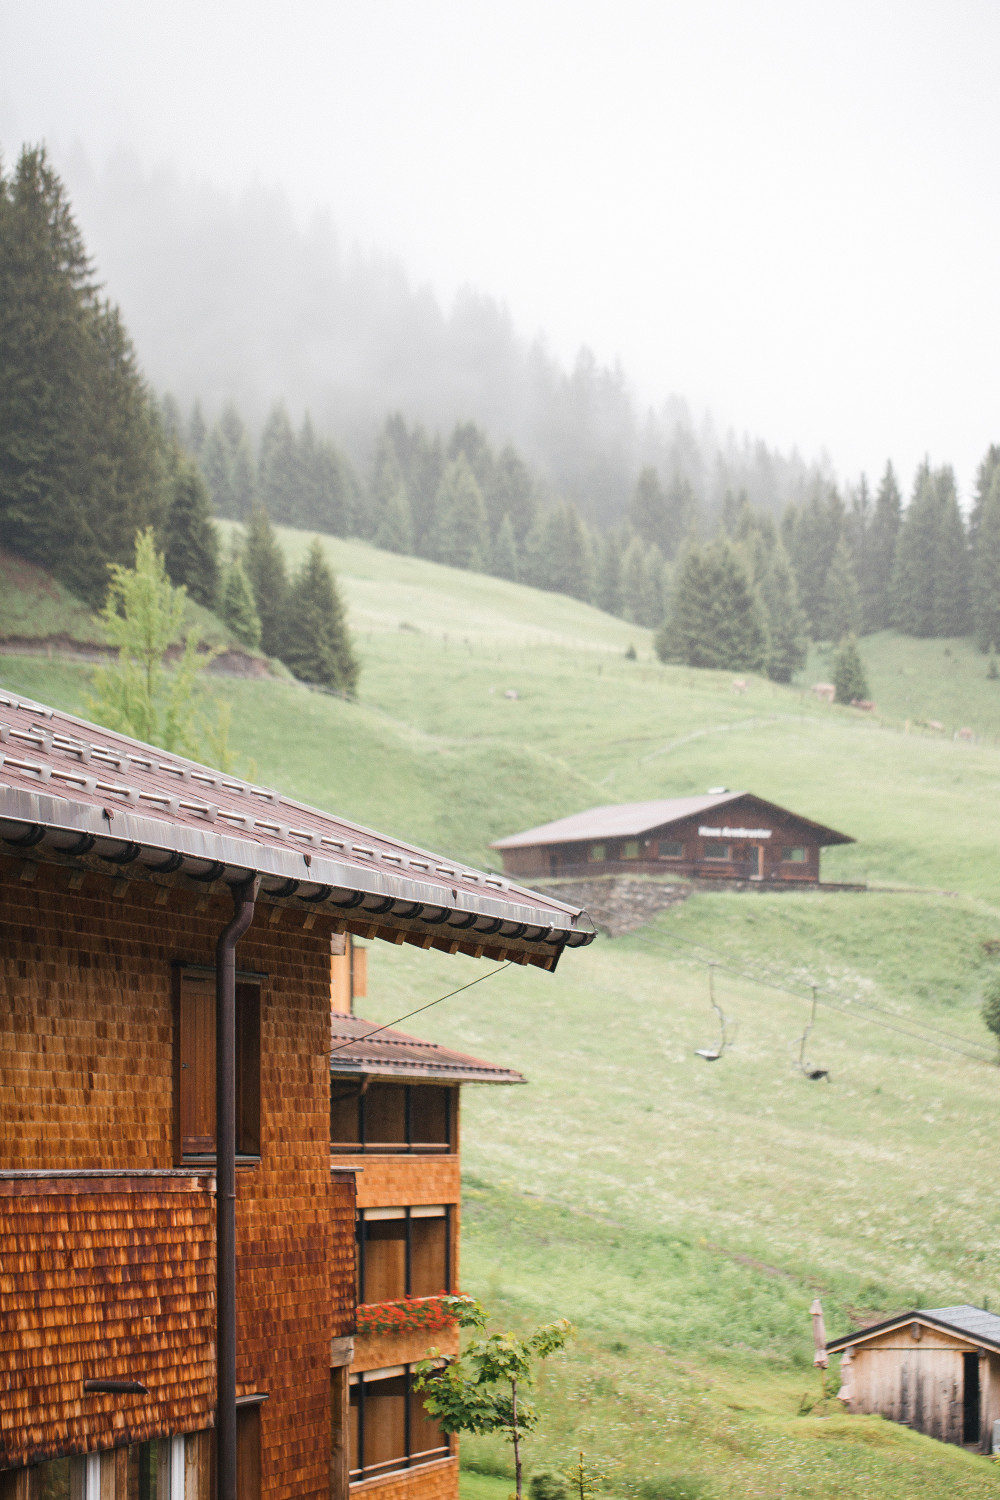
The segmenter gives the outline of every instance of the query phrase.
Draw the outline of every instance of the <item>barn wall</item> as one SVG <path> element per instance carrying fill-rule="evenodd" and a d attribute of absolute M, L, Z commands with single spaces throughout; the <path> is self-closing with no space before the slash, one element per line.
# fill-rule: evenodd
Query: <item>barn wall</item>
<path fill-rule="evenodd" d="M 0 1044 L 4 1058 L 0 1097 L 6 1128 L 0 1140 L 0 1168 L 169 1168 L 174 1165 L 172 960 L 213 965 L 215 941 L 232 914 L 231 897 L 137 881 L 0 856 Z M 351 1175 L 330 1173 L 328 1040 L 330 997 L 329 927 L 309 916 L 262 906 L 238 950 L 239 967 L 267 972 L 261 988 L 261 1161 L 238 1171 L 238 1380 L 241 1393 L 270 1392 L 261 1414 L 263 1493 L 269 1497 L 329 1495 L 329 1339 L 353 1332 L 354 1192 Z M 69 1310 L 55 1310 L 46 1337 L 58 1344 Z"/>
<path fill-rule="evenodd" d="M 914 1340 L 907 1327 L 888 1332 L 855 1348 L 852 1372 L 853 1396 L 849 1406 L 852 1412 L 878 1414 L 939 1440 L 962 1445 L 964 1436 L 963 1376 L 963 1354 L 975 1351 L 975 1344 L 923 1326 L 920 1340 Z M 981 1429 L 992 1423 L 995 1404 L 1000 1397 L 996 1380 L 990 1380 L 989 1360 L 980 1359 Z"/>

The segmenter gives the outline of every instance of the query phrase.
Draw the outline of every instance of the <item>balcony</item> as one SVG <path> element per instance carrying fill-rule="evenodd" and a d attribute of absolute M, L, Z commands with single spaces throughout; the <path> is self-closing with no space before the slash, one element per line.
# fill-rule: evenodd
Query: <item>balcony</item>
<path fill-rule="evenodd" d="M 0 1172 L 0 1339 L 6 1375 L 0 1401 L 0 1466 L 13 1466 L 210 1426 L 214 1407 L 215 1349 L 214 1178 L 207 1173 L 176 1171 Z M 92 1381 L 138 1382 L 146 1391 L 94 1393 L 84 1387 Z"/>

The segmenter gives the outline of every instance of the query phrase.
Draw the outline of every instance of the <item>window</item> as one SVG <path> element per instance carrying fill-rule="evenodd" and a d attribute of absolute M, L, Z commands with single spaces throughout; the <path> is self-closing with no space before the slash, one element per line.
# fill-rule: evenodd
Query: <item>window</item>
<path fill-rule="evenodd" d="M 457 1090 L 447 1086 L 428 1084 L 411 1085 L 382 1082 L 364 1084 L 362 1080 L 334 1076 L 331 1081 L 330 1129 L 332 1149 L 344 1152 L 364 1151 L 445 1153 L 451 1150 L 457 1106 Z"/>
<path fill-rule="evenodd" d="M 413 1389 L 412 1366 L 402 1365 L 352 1376 L 350 1392 L 350 1477 L 353 1482 L 447 1457 L 450 1451 L 448 1439 L 424 1409 L 424 1394 Z"/>
<path fill-rule="evenodd" d="M 183 1435 L 72 1457 L 63 1457 L 20 1469 L 0 1471 L 0 1500 L 103 1500 L 167 1500 L 168 1495 L 184 1493 L 186 1440 Z M 256 1500 L 255 1492 L 240 1489 L 240 1500 Z M 197 1457 L 199 1451 L 195 1446 L 191 1457 Z M 206 1445 L 203 1456 L 208 1457 L 209 1450 Z M 210 1478 L 206 1466 L 203 1478 Z"/>
<path fill-rule="evenodd" d="M 179 1150 L 181 1157 L 215 1154 L 215 974 L 182 969 L 177 971 L 177 1036 L 176 1109 Z M 237 1153 L 256 1157 L 260 1150 L 260 983 L 240 981 L 236 985 L 236 1117 Z"/>
<path fill-rule="evenodd" d="M 603 862 L 606 858 L 606 846 L 602 843 L 597 843 L 589 846 L 588 857 L 589 861 L 594 862 Z"/>
<path fill-rule="evenodd" d="M 621 859 L 635 859 L 639 857 L 639 840 L 629 840 L 624 842 L 621 847 Z"/>
<path fill-rule="evenodd" d="M 660 841 L 658 847 L 659 858 L 679 859 L 684 857 L 684 846 L 682 842 L 676 841 Z"/>
<path fill-rule="evenodd" d="M 728 861 L 730 858 L 730 846 L 728 843 L 714 842 L 706 843 L 704 847 L 704 858 L 707 860 L 713 860 Z"/>
<path fill-rule="evenodd" d="M 787 847 L 787 846 L 782 848 L 782 861 L 800 863 L 806 862 L 807 858 L 807 852 L 805 848 L 800 846 Z"/>
<path fill-rule="evenodd" d="M 451 1231 L 451 1211 L 448 1205 L 418 1205 L 410 1207 L 364 1209 L 359 1212 L 356 1228 L 357 1244 L 357 1289 L 359 1304 L 395 1301 L 407 1296 L 424 1297 L 433 1296 L 450 1289 Z"/>

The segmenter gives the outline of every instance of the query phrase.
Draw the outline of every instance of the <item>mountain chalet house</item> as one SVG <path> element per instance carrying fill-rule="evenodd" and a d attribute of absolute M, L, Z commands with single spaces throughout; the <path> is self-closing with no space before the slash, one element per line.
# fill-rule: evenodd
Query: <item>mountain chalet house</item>
<path fill-rule="evenodd" d="M 455 1500 L 458 1492 L 457 1443 L 440 1432 L 424 1411 L 420 1394 L 412 1388 L 413 1367 L 433 1344 L 446 1355 L 458 1353 L 458 1326 L 441 1318 L 440 1293 L 458 1291 L 460 1187 L 459 1144 L 459 1095 L 463 1083 L 521 1084 L 520 1074 L 355 1017 L 352 1000 L 359 995 L 357 961 L 362 952 L 348 936 L 345 954 L 332 960 L 344 981 L 335 984 L 331 1044 L 331 1164 L 335 1171 L 357 1167 L 357 1334 L 342 1345 L 344 1364 L 335 1390 L 346 1425 L 335 1444 L 335 1461 L 343 1464 L 352 1484 L 378 1490 L 378 1500 Z"/>
<path fill-rule="evenodd" d="M 403 1285 L 423 1289 L 444 1274 L 453 1281 L 457 1224 L 457 1084 L 472 1068 L 511 1082 L 515 1076 L 411 1042 L 350 1037 L 353 1055 L 330 1039 L 336 960 L 349 935 L 554 969 L 564 949 L 592 941 L 585 913 L 197 764 L 10 695 L 0 695 L 0 888 L 2 895 L 0 1218 L 0 1500 L 236 1500 L 279 1500 L 347 1500 L 350 1412 L 358 1406 L 357 1466 L 363 1490 L 400 1486 L 377 1457 L 411 1464 L 406 1482 L 417 1489 L 421 1457 L 433 1456 L 434 1496 L 455 1495 L 454 1463 L 424 1417 L 408 1406 L 400 1456 L 393 1367 L 403 1365 L 403 1394 L 417 1347 L 354 1337 L 357 1311 L 356 1224 L 361 1201 L 363 1245 L 397 1233 L 398 1219 L 378 1219 L 377 1208 L 404 1209 Z M 369 1252 L 362 1294 L 376 1300 L 399 1290 L 399 1250 Z M 355 1141 L 339 1079 L 347 1077 L 359 1094 Z M 331 1161 L 331 1120 L 346 1137 Z M 369 1385 L 372 1357 L 388 1386 Z M 331 1062 L 339 1078 L 331 1114 Z"/>
<path fill-rule="evenodd" d="M 594 808 L 496 841 L 490 846 L 502 853 L 504 873 L 525 879 L 606 874 L 679 874 L 698 877 L 817 884 L 820 876 L 820 848 L 831 845 L 853 843 L 852 838 L 749 793 L 719 790 L 700 797 L 685 797 Z"/>

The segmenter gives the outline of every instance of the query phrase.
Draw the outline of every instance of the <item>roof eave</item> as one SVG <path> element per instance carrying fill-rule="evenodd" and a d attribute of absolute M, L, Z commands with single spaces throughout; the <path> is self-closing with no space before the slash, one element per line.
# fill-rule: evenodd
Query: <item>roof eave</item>
<path fill-rule="evenodd" d="M 988 1347 L 1000 1353 L 1000 1339 L 992 1339 L 988 1336 L 960 1328 L 944 1320 L 931 1317 L 925 1312 L 916 1310 L 826 1342 L 828 1352 L 838 1352 L 845 1348 L 859 1344 L 880 1335 L 916 1322 L 949 1334 L 968 1343 L 974 1347 Z"/>
<path fill-rule="evenodd" d="M 403 1063 L 397 1065 L 366 1060 L 358 1063 L 344 1062 L 331 1062 L 331 1075 L 368 1078 L 377 1081 L 381 1079 L 392 1080 L 405 1077 L 427 1081 L 450 1082 L 466 1084 L 519 1085 L 527 1084 L 527 1078 L 512 1071 L 496 1075 L 455 1068 L 414 1065 Z"/>

